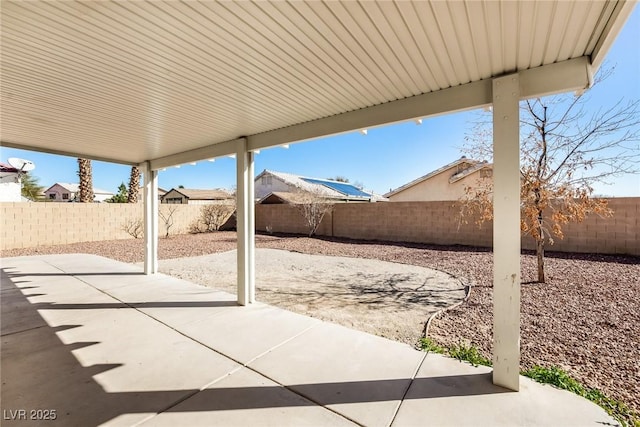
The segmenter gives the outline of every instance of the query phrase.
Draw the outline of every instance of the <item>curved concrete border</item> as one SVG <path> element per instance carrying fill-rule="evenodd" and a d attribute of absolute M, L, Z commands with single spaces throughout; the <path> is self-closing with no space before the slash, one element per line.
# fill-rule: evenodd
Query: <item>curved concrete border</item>
<path fill-rule="evenodd" d="M 460 283 L 464 286 L 465 292 L 465 297 L 460 301 L 448 307 L 443 308 L 432 314 L 427 321 L 423 330 L 422 338 L 426 338 L 428 334 L 430 326 L 433 320 L 443 313 L 447 311 L 451 310 L 459 306 L 468 300 L 471 290 L 472 285 L 465 283 L 465 281 L 447 272 L 442 272 L 450 275 L 460 281 Z"/>

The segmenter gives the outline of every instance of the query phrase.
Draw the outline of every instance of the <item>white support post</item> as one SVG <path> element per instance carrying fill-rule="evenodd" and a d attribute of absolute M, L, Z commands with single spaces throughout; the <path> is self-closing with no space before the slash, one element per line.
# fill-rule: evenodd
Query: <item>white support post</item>
<path fill-rule="evenodd" d="M 494 264 L 493 293 L 494 314 L 493 327 L 493 383 L 515 391 L 519 391 L 520 337 L 520 220 L 519 111 L 520 89 L 519 74 L 513 74 L 493 79 L 493 180 L 494 184 L 493 225 L 493 242 Z"/>
<path fill-rule="evenodd" d="M 237 300 L 239 305 L 246 305 L 253 302 L 255 298 L 255 267 L 254 263 L 255 243 L 254 231 L 255 225 L 254 216 L 253 175 L 254 165 L 252 152 L 247 151 L 247 141 L 244 137 L 237 141 L 236 157 L 237 167 Z"/>
<path fill-rule="evenodd" d="M 158 272 L 158 186 L 157 171 L 151 170 L 150 161 L 140 165 L 144 175 L 144 230 L 145 246 L 144 269 L 145 274 L 153 274 Z"/>
<path fill-rule="evenodd" d="M 254 179 L 255 175 L 254 164 L 254 152 L 250 151 L 247 152 L 248 172 L 247 190 L 248 196 L 247 225 L 249 246 L 248 247 L 248 277 L 249 303 L 255 303 L 255 184 Z"/>

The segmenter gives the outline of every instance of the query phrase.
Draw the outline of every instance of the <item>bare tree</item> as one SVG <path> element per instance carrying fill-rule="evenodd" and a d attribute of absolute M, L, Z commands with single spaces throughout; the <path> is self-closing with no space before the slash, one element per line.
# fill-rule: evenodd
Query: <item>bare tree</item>
<path fill-rule="evenodd" d="M 177 209 L 177 206 L 163 204 L 158 211 L 158 215 L 163 222 L 165 227 L 165 238 L 169 237 L 171 227 L 174 225 L 174 221 L 173 216 Z"/>
<path fill-rule="evenodd" d="M 338 176 L 326 178 L 329 180 L 340 182 L 349 183 L 350 181 L 349 179 L 344 176 L 340 175 L 336 175 Z"/>
<path fill-rule="evenodd" d="M 87 203 L 91 203 L 94 199 L 94 195 L 92 177 L 92 173 L 91 160 L 82 158 L 78 158 L 78 162 L 79 188 L 77 199 L 80 202 Z"/>
<path fill-rule="evenodd" d="M 589 115 L 584 108 L 585 98 L 582 94 L 573 98 L 565 95 L 540 99 L 527 100 L 521 103 L 521 158 L 520 162 L 521 190 L 521 231 L 535 240 L 538 265 L 538 282 L 545 283 L 544 264 L 545 243 L 553 244 L 553 237 L 563 238 L 562 226 L 570 222 L 582 222 L 589 213 L 604 216 L 612 215 L 606 200 L 592 198 L 594 183 L 609 183 L 610 178 L 639 172 L 640 148 L 637 143 L 640 135 L 640 120 L 638 116 L 639 100 L 626 103 L 620 101 L 612 107 L 600 109 Z M 462 202 L 462 216 L 467 218 L 474 217 L 478 225 L 493 218 L 493 195 L 491 183 L 480 183 L 473 187 L 467 187 Z M 490 159 L 492 155 L 492 142 L 490 129 L 486 122 L 477 123 L 473 135 L 467 137 L 467 145 L 463 151 L 478 159 Z"/>
<path fill-rule="evenodd" d="M 131 219 L 126 221 L 122 225 L 122 230 L 123 230 L 136 239 L 142 236 L 144 232 L 144 224 L 142 219 Z"/>
<path fill-rule="evenodd" d="M 127 203 L 137 203 L 139 196 L 140 174 L 140 169 L 136 166 L 132 166 L 130 176 L 128 196 Z"/>
<path fill-rule="evenodd" d="M 309 191 L 301 190 L 295 193 L 294 205 L 296 208 L 305 219 L 307 227 L 309 231 L 309 237 L 312 237 L 316 232 L 325 215 L 333 210 L 335 202 L 327 197 L 321 190 L 313 190 Z"/>

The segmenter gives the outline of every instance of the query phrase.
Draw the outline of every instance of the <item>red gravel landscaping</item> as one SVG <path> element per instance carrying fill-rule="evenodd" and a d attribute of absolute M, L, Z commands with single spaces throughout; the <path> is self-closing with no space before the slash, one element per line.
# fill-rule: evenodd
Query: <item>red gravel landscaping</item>
<path fill-rule="evenodd" d="M 521 349 L 523 370 L 536 365 L 561 367 L 587 386 L 601 389 L 609 396 L 623 401 L 640 413 L 640 326 L 640 257 L 581 254 L 548 253 L 546 261 L 547 284 L 530 283 L 536 278 L 536 259 L 532 254 L 524 254 L 522 258 Z M 492 253 L 487 249 L 312 238 L 308 237 L 257 235 L 257 247 L 280 249 L 305 253 L 377 259 L 438 269 L 468 280 L 472 285 L 470 299 L 459 307 L 444 314 L 432 323 L 429 334 L 438 344 L 451 345 L 464 341 L 477 347 L 489 358 L 492 350 Z M 91 253 L 130 263 L 143 261 L 144 241 L 139 239 L 95 242 L 2 251 L 1 257 L 61 253 Z M 159 241 L 159 259 L 204 255 L 235 249 L 237 237 L 233 231 L 207 234 L 173 236 Z"/>

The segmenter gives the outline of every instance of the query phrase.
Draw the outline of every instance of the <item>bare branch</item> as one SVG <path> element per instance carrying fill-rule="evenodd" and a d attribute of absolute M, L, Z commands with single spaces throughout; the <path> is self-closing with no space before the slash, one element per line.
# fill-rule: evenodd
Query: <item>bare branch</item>
<path fill-rule="evenodd" d="M 308 229 L 310 238 L 316 233 L 326 213 L 331 212 L 336 202 L 330 199 L 320 190 L 312 190 L 310 191 L 301 189 L 295 193 L 294 205 L 296 208 L 305 219 Z"/>

